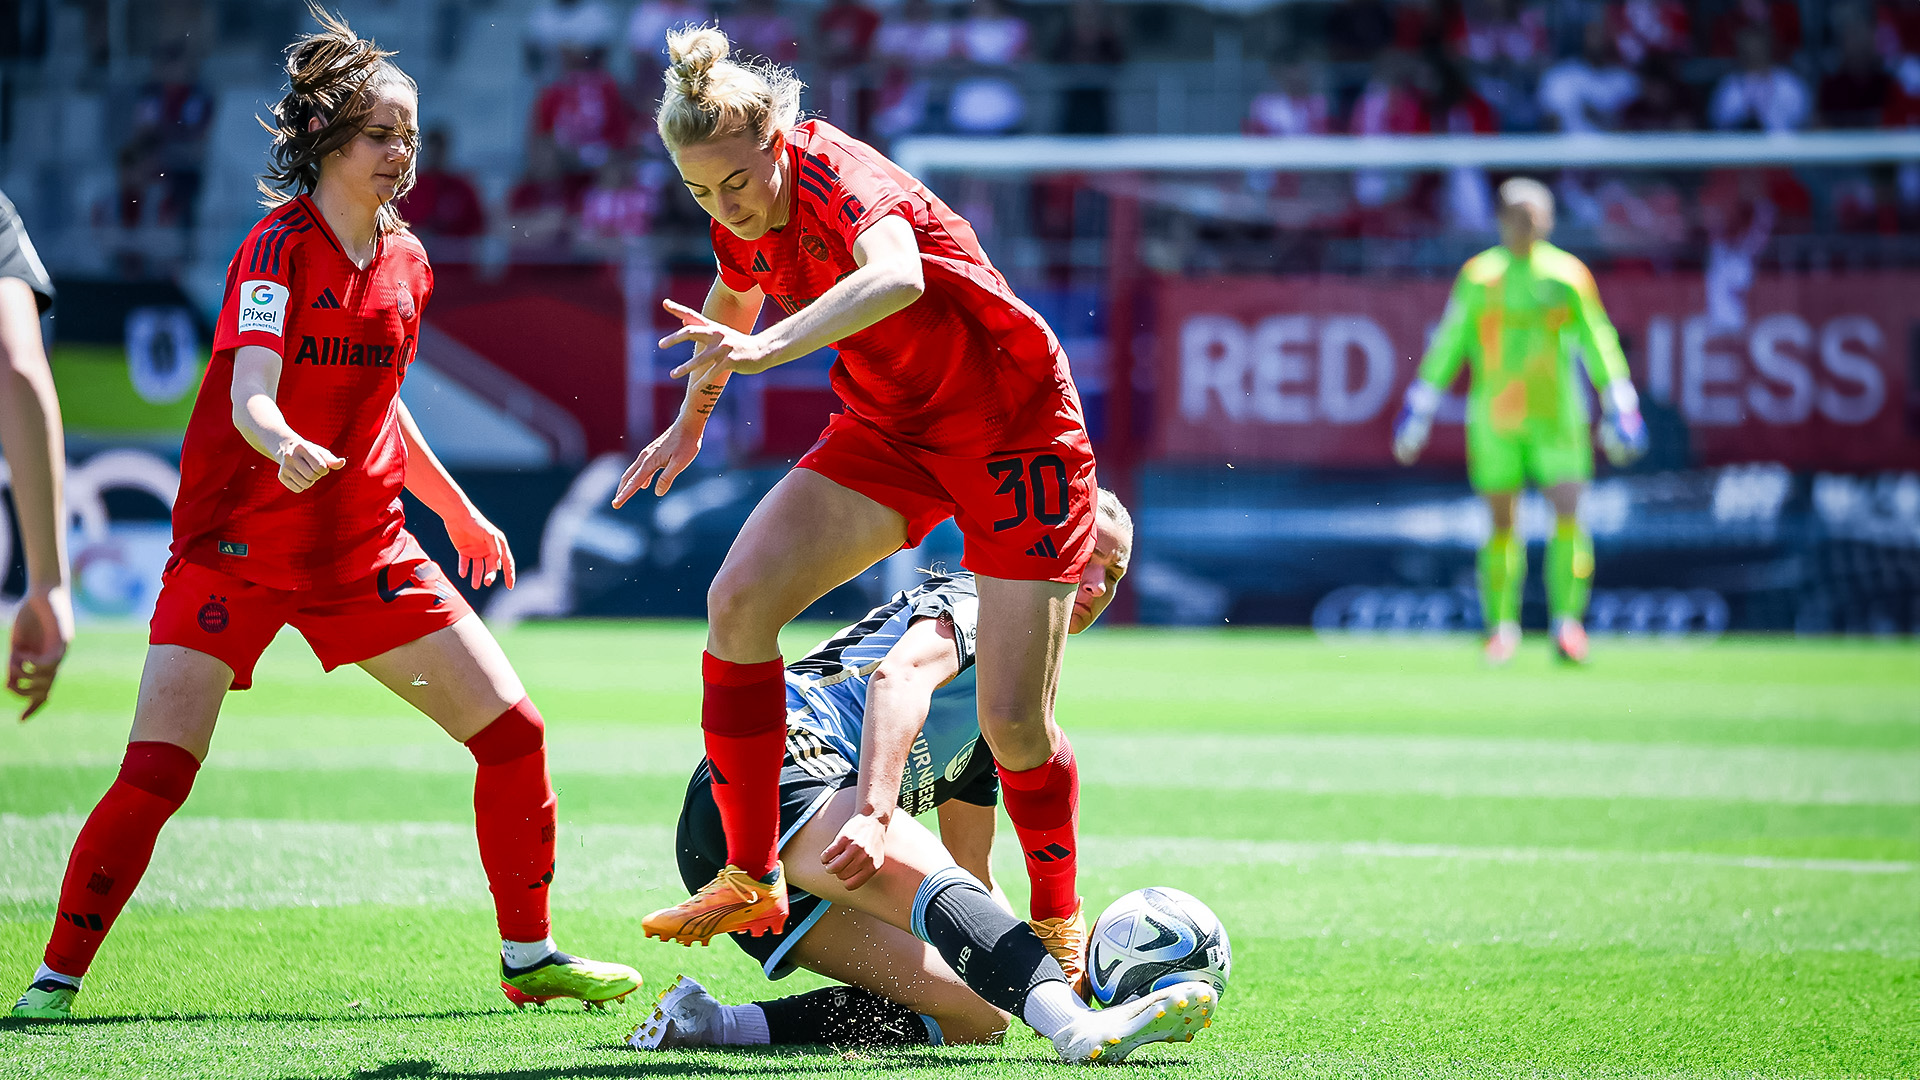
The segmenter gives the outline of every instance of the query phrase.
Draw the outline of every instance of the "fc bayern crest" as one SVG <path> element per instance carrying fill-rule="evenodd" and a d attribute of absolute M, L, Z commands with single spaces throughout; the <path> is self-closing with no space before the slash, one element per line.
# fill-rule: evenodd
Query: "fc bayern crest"
<path fill-rule="evenodd" d="M 804 233 L 800 238 L 800 245 L 808 254 L 820 261 L 826 261 L 830 255 L 825 241 L 819 236 L 811 233 Z"/>
<path fill-rule="evenodd" d="M 404 320 L 408 320 L 414 317 L 416 310 L 415 302 L 410 292 L 403 287 L 399 290 L 397 306 L 400 317 Z"/>
<path fill-rule="evenodd" d="M 228 609 L 224 603 L 225 597 L 209 596 L 209 601 L 202 605 L 197 614 L 197 621 L 203 631 L 210 634 L 222 633 L 229 625 L 230 617 Z"/>

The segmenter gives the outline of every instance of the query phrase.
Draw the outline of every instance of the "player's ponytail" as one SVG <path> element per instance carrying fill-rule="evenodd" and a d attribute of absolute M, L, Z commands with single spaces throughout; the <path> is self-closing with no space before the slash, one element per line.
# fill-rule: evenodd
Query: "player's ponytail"
<path fill-rule="evenodd" d="M 767 61 L 743 63 L 728 59 L 731 48 L 727 35 L 715 27 L 687 26 L 666 35 L 670 63 L 664 75 L 666 90 L 655 119 L 659 133 L 669 150 L 718 139 L 748 136 L 763 150 L 770 145 L 775 134 L 787 132 L 798 122 L 803 85 L 792 71 Z"/>
<path fill-rule="evenodd" d="M 261 122 L 273 136 L 268 168 L 257 181 L 266 206 L 276 206 L 296 195 L 313 191 L 318 182 L 322 160 L 357 136 L 374 106 L 376 91 L 390 84 L 400 84 L 417 93 L 415 82 L 388 59 L 395 54 L 357 36 L 343 19 L 309 1 L 308 10 L 321 28 L 299 37 L 286 50 L 287 93 L 271 109 L 274 123 Z M 405 226 L 389 201 L 377 211 L 377 228 L 383 234 Z M 396 199 L 412 188 L 415 175 L 411 166 L 396 187 Z M 315 117 L 322 121 L 318 129 L 308 130 Z"/>

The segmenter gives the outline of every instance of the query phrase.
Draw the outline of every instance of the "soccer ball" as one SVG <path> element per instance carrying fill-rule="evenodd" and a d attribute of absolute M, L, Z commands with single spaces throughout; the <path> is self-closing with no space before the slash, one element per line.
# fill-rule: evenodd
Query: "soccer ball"
<path fill-rule="evenodd" d="M 1231 962 L 1230 945 L 1225 927 L 1205 904 L 1188 894 L 1170 888 L 1150 887 L 1125 895 L 1105 910 L 1093 927 L 1088 953 L 1089 978 L 1095 999 L 1103 1006 L 1119 1005 L 1151 992 L 1183 981 L 1208 981 L 1222 994 L 1228 981 Z"/>

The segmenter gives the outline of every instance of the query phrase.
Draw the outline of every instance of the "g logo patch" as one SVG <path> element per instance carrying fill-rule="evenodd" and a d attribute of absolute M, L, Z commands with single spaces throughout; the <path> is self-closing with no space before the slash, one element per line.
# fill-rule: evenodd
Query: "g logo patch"
<path fill-rule="evenodd" d="M 224 602 L 225 598 L 210 595 L 208 602 L 202 605 L 197 614 L 197 623 L 203 631 L 210 634 L 218 634 L 226 630 L 230 622 L 230 613 Z"/>

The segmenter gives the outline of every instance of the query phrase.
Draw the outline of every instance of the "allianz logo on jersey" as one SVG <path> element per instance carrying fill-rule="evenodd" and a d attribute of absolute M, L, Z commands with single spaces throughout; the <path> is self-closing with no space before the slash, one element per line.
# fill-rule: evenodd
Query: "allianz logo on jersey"
<path fill-rule="evenodd" d="M 392 368 L 397 361 L 403 367 L 410 361 L 415 347 L 413 335 L 408 335 L 399 346 L 363 343 L 344 336 L 303 336 L 292 361 L 296 365 Z"/>

